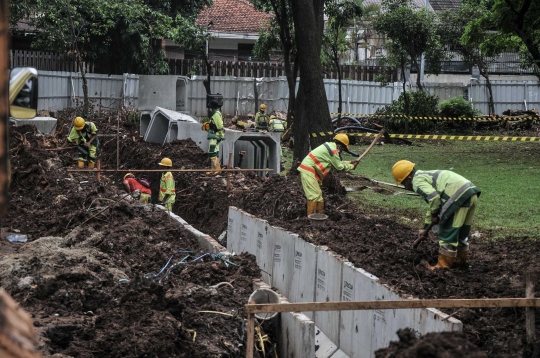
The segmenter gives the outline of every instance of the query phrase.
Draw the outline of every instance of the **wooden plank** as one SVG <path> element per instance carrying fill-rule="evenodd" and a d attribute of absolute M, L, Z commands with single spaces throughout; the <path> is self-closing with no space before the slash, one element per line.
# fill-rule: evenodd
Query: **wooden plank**
<path fill-rule="evenodd" d="M 100 172 L 143 172 L 141 173 L 150 172 L 163 172 L 166 170 L 158 169 L 101 169 Z M 274 170 L 270 168 L 265 168 L 263 169 L 221 169 L 220 172 L 250 172 L 248 171 L 257 172 L 271 172 Z M 168 169 L 165 171 L 174 172 L 208 172 L 208 169 Z M 67 169 L 67 172 L 96 172 L 96 169 Z"/>
<path fill-rule="evenodd" d="M 261 304 L 245 306 L 246 313 L 296 312 L 348 310 L 368 310 L 428 308 L 488 308 L 511 307 L 540 307 L 540 298 L 494 298 L 492 299 L 427 299 L 423 300 L 371 301 L 329 302 L 294 303 L 286 304 Z"/>
<path fill-rule="evenodd" d="M 246 341 L 246 358 L 253 358 L 254 338 L 254 332 L 255 318 L 254 314 L 248 314 L 247 321 L 246 336 L 247 334 Z"/>
<path fill-rule="evenodd" d="M 535 307 L 527 307 L 526 310 L 526 338 L 528 344 L 533 344 L 535 341 Z M 536 274 L 532 272 L 526 272 L 526 298 L 530 299 L 534 299 L 535 294 L 535 290 Z"/>

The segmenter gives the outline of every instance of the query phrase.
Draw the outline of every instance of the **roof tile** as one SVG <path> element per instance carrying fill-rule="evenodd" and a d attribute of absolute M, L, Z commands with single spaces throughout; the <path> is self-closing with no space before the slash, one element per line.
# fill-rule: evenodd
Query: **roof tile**
<path fill-rule="evenodd" d="M 199 15 L 196 21 L 196 25 L 205 26 L 211 21 L 214 22 L 211 31 L 220 32 L 243 33 L 258 33 L 259 29 L 267 27 L 272 17 L 271 15 L 256 10 L 251 3 L 245 0 L 214 0 L 212 6 L 204 9 Z"/>

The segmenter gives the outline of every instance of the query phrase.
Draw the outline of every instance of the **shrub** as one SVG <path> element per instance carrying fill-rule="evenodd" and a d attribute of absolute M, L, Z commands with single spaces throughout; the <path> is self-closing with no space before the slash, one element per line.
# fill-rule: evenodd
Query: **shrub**
<path fill-rule="evenodd" d="M 445 117 L 455 117 L 468 118 L 476 116 L 479 114 L 479 111 L 473 109 L 471 103 L 462 97 L 458 96 L 459 97 L 454 97 L 447 100 L 442 101 L 439 106 L 440 110 L 440 116 Z"/>
<path fill-rule="evenodd" d="M 435 95 L 431 95 L 421 91 L 414 92 L 408 91 L 400 94 L 399 98 L 381 109 L 377 110 L 376 114 L 396 115 L 421 116 L 439 116 L 438 105 L 439 98 Z M 408 126 L 408 132 L 415 133 L 425 132 L 435 127 L 435 122 L 426 120 L 418 120 L 401 117 L 389 117 L 385 123 L 385 127 L 391 131 L 397 131 L 402 133 L 406 131 Z M 409 108 L 408 113 L 406 113 L 406 95 L 409 101 Z"/>

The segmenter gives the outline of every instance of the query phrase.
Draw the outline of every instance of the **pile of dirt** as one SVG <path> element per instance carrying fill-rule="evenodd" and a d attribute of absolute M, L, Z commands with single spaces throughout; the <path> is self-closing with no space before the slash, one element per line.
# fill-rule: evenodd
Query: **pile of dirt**
<path fill-rule="evenodd" d="M 245 327 L 243 307 L 252 291 L 252 280 L 261 276 L 253 256 L 245 254 L 224 259 L 200 251 L 196 239 L 161 212 L 146 212 L 139 208 L 129 207 L 118 212 L 118 217 L 96 227 L 80 226 L 64 237 L 46 237 L 35 240 L 21 247 L 16 253 L 3 256 L 0 265 L 0 282 L 25 309 L 32 314 L 39 336 L 41 351 L 46 354 L 60 353 L 80 357 L 122 356 L 127 357 L 154 356 L 183 357 L 240 357 L 244 355 Z M 211 287 L 221 282 L 229 283 L 216 288 Z"/>
<path fill-rule="evenodd" d="M 378 350 L 374 353 L 376 358 L 458 358 L 487 358 L 487 354 L 468 341 L 463 333 L 457 332 L 430 333 L 418 339 L 411 330 L 406 329 L 402 329 L 397 332 L 399 342 L 391 342 L 388 348 Z"/>

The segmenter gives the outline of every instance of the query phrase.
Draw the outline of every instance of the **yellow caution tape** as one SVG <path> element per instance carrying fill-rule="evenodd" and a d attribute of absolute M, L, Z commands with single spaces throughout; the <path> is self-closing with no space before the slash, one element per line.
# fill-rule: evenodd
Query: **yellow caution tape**
<path fill-rule="evenodd" d="M 456 135 L 424 135 L 402 134 L 390 134 L 391 138 L 411 139 L 442 140 L 453 140 L 476 141 L 496 141 L 519 142 L 540 142 L 540 137 L 520 137 L 498 136 L 478 136 Z M 350 137 L 375 137 L 377 133 L 345 133 Z M 319 132 L 317 133 L 311 133 L 310 137 L 315 137 L 333 136 L 336 134 L 332 132 Z"/>
<path fill-rule="evenodd" d="M 345 113 L 341 113 L 342 116 L 367 117 L 375 117 L 398 118 L 407 118 L 415 120 L 424 120 L 447 121 L 474 121 L 478 120 L 497 121 L 520 120 L 540 120 L 540 116 L 518 117 L 471 117 L 467 118 L 457 117 L 446 117 L 424 116 L 407 116 L 403 114 L 394 115 L 382 114 L 361 114 Z M 340 114 L 337 112 L 331 112 L 331 114 L 336 115 Z"/>

